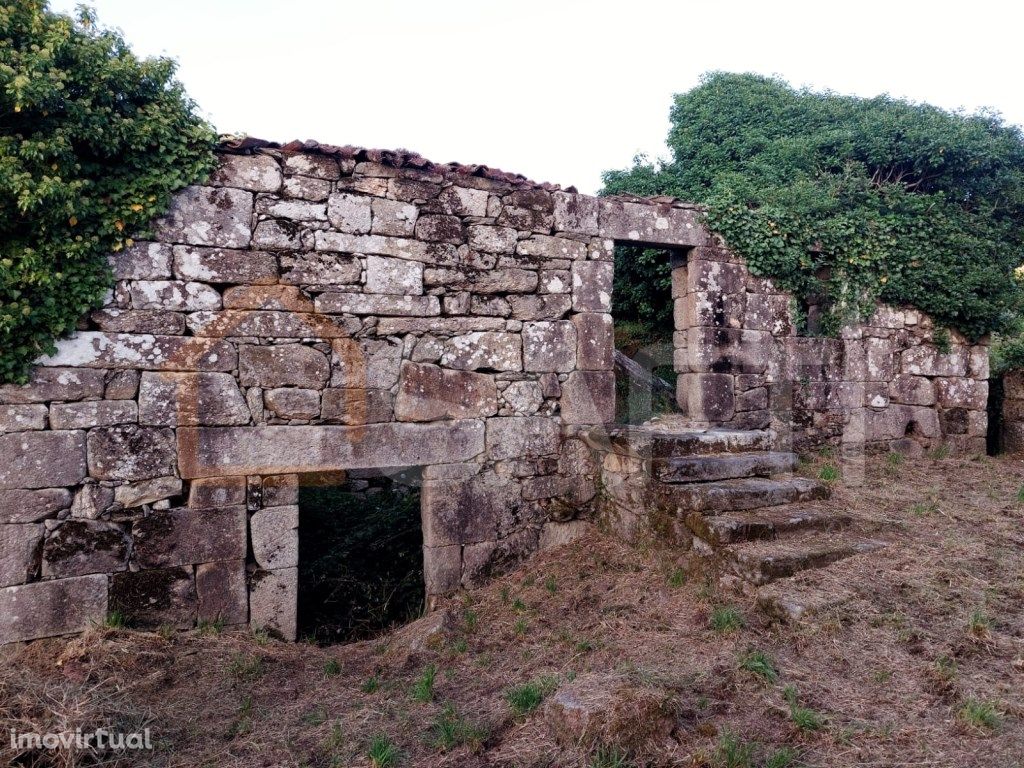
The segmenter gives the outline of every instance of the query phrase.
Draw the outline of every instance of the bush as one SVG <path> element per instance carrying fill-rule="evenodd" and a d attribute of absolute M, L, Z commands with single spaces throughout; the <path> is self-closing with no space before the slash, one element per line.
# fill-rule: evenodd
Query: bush
<path fill-rule="evenodd" d="M 53 340 L 72 330 L 83 313 L 100 305 L 112 281 L 105 256 L 131 244 L 131 236 L 164 211 L 173 192 L 205 176 L 213 168 L 215 133 L 195 112 L 195 106 L 174 79 L 175 65 L 170 59 L 136 59 L 118 33 L 98 28 L 91 13 L 82 9 L 76 19 L 49 11 L 44 0 L 0 0 L 0 177 L 0 381 L 25 381 L 31 362 L 41 354 L 54 352 Z"/>
<path fill-rule="evenodd" d="M 654 165 L 639 157 L 631 169 L 606 172 L 604 193 L 667 194 L 707 205 L 708 222 L 746 262 L 754 274 L 773 277 L 780 286 L 806 300 L 824 296 L 828 307 L 826 331 L 871 312 L 877 300 L 922 308 L 943 325 L 959 329 L 972 338 L 1007 328 L 1024 308 L 1024 283 L 1019 272 L 1024 244 L 1024 134 L 988 112 L 968 115 L 884 97 L 865 99 L 793 89 L 779 80 L 753 75 L 716 73 L 706 76 L 699 87 L 676 97 L 671 113 L 670 161 Z M 659 264 L 636 263 L 631 271 L 619 272 L 617 289 L 635 306 L 634 293 L 665 278 Z"/>

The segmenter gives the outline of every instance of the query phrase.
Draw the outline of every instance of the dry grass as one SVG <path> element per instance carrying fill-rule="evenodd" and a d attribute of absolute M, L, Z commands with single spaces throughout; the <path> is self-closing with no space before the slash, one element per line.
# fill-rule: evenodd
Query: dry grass
<path fill-rule="evenodd" d="M 162 766 L 370 766 L 370 744 L 395 746 L 401 766 L 782 766 L 790 755 L 806 766 L 1024 766 L 1024 505 L 1016 501 L 1024 469 L 1021 460 L 907 460 L 898 464 L 883 457 L 871 462 L 864 487 L 838 485 L 831 503 L 854 514 L 860 528 L 890 543 L 885 550 L 839 563 L 804 579 L 849 599 L 797 627 L 768 624 L 749 595 L 723 593 L 714 585 L 677 577 L 687 555 L 654 547 L 631 548 L 604 536 L 543 555 L 490 585 L 451 600 L 446 630 L 429 636 L 420 628 L 345 647 L 323 648 L 270 642 L 243 632 L 193 633 L 174 636 L 105 629 L 71 641 L 45 641 L 0 651 L 0 719 L 5 729 L 37 730 L 81 724 L 150 723 L 159 748 L 122 764 Z M 671 737 L 639 754 L 626 755 L 613 744 L 597 752 L 558 747 L 547 729 L 543 705 L 521 715 L 512 710 L 508 691 L 531 684 L 546 692 L 584 672 L 614 673 L 669 696 L 676 721 Z M 713 629 L 715 609 L 735 608 L 743 622 L 727 633 Z M 430 700 L 417 701 L 412 692 L 431 664 L 437 669 Z M 776 675 L 750 673 L 753 652 L 769 659 Z M 97 764 L 81 756 L 61 755 L 61 766 Z"/>

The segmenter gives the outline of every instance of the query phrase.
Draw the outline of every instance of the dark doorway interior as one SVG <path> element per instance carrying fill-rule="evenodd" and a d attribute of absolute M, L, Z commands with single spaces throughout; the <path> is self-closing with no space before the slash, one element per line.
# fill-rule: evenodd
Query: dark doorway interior
<path fill-rule="evenodd" d="M 987 454 L 992 456 L 1000 454 L 1002 450 L 1003 411 L 1005 395 L 1004 390 L 1004 380 L 1002 376 L 990 378 L 987 408 L 988 423 L 987 442 Z"/>
<path fill-rule="evenodd" d="M 299 635 L 324 645 L 370 638 L 422 615 L 425 599 L 422 546 L 423 542 L 420 512 L 419 469 L 406 470 L 354 471 L 330 484 L 310 483 L 300 489 L 300 541 L 298 615 Z"/>

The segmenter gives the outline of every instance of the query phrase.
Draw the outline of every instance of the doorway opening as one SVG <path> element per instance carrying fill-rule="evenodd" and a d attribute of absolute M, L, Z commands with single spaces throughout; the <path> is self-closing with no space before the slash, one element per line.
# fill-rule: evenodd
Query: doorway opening
<path fill-rule="evenodd" d="M 323 645 L 368 639 L 423 615 L 425 595 L 420 504 L 421 469 L 356 470 L 302 484 L 299 495 L 300 533 L 299 551 L 298 634 Z"/>
<path fill-rule="evenodd" d="M 999 455 L 1002 451 L 1003 416 L 1005 396 L 1004 379 L 1001 375 L 989 379 L 989 384 L 987 406 L 987 446 L 986 454 L 992 456 Z"/>
<path fill-rule="evenodd" d="M 677 297 L 682 297 L 686 284 L 686 250 L 633 243 L 616 243 L 612 313 L 614 326 L 616 401 L 616 421 L 621 424 L 641 424 L 658 415 L 678 413 L 676 390 L 677 374 L 674 351 L 682 337 L 677 332 L 681 307 L 676 307 Z"/>

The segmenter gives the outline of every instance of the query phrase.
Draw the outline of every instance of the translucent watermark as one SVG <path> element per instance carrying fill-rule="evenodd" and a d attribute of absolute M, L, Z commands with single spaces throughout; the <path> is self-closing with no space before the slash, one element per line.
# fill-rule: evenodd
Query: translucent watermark
<path fill-rule="evenodd" d="M 102 727 L 88 732 L 78 728 L 72 731 L 41 733 L 30 732 L 22 734 L 12 728 L 9 732 L 11 749 L 16 751 L 45 750 L 98 750 L 105 751 L 152 750 L 153 746 L 150 728 L 146 728 L 141 731 L 127 733 L 114 731 Z"/>

